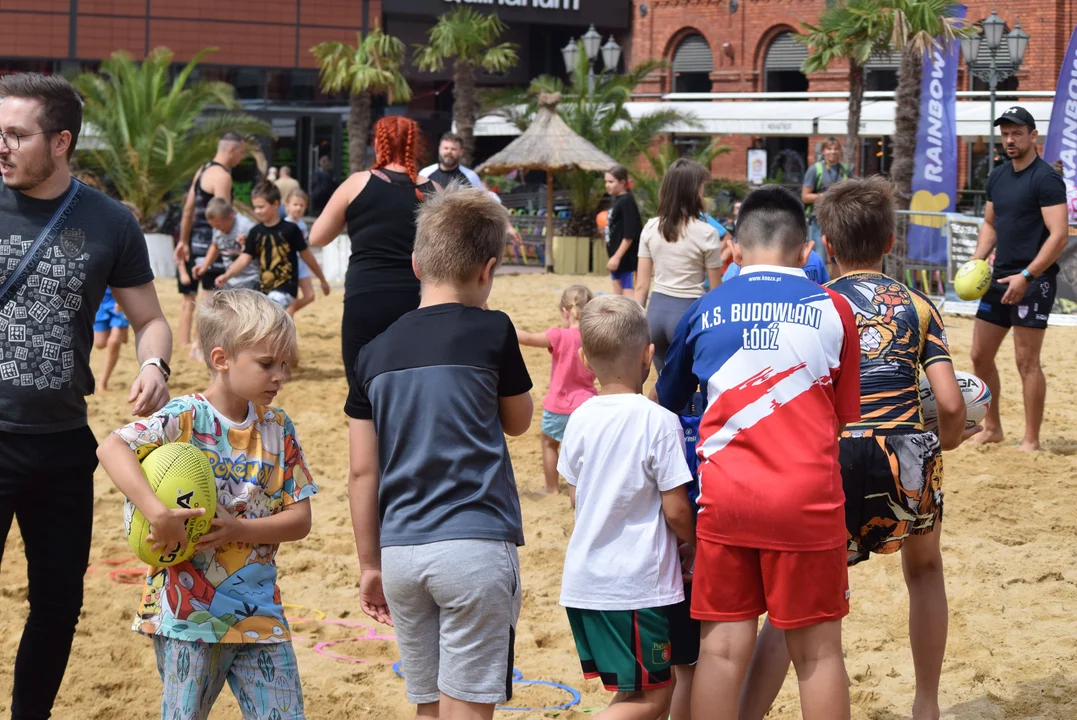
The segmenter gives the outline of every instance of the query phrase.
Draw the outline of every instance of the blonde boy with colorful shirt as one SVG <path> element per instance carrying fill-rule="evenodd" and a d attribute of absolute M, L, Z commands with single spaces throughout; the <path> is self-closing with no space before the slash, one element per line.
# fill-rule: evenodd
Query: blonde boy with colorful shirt
<path fill-rule="evenodd" d="M 100 463 L 127 498 L 125 519 L 137 508 L 151 521 L 151 538 L 159 548 L 186 545 L 184 522 L 204 510 L 168 510 L 151 490 L 139 468 L 139 460 L 167 442 L 187 442 L 205 452 L 217 476 L 218 504 L 210 532 L 203 536 L 192 559 L 168 568 L 150 568 L 133 630 L 152 637 L 163 687 L 162 716 L 163 720 L 205 720 L 226 680 L 237 698 L 244 720 L 273 717 L 304 718 L 301 684 L 277 585 L 275 557 L 280 543 L 304 539 L 311 527 L 310 496 L 316 492 L 291 420 L 284 411 L 271 405 L 283 382 L 287 359 L 295 353 L 295 328 L 283 308 L 254 290 L 217 291 L 200 309 L 198 327 L 212 381 L 203 393 L 174 398 L 156 414 L 118 429 L 98 449 Z"/>

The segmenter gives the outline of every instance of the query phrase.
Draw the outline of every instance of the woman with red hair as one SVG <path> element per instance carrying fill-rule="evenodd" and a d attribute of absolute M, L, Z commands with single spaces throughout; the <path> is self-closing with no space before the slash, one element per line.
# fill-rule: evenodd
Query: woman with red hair
<path fill-rule="evenodd" d="M 377 121 L 372 132 L 376 163 L 371 170 L 354 173 L 335 191 L 311 230 L 309 241 L 312 246 L 323 247 L 330 244 L 346 226 L 351 242 L 351 253 L 346 275 L 342 329 L 342 354 L 349 386 L 348 409 L 356 405 L 355 362 L 360 350 L 404 314 L 419 307 L 420 285 L 413 272 L 411 259 L 416 231 L 416 209 L 426 194 L 437 190 L 437 185 L 419 178 L 417 162 L 420 151 L 420 131 L 416 121 L 400 116 L 390 116 Z"/>

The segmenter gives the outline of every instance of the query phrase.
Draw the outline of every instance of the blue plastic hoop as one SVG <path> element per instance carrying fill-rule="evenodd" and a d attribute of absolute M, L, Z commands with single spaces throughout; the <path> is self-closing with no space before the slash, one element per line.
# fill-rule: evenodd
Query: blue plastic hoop
<path fill-rule="evenodd" d="M 567 692 L 571 695 L 571 700 L 561 704 L 537 708 L 531 707 L 496 706 L 498 710 L 507 711 L 540 712 L 568 709 L 580 703 L 582 698 L 579 691 L 569 686 L 559 683 L 540 680 L 523 680 L 521 670 L 513 668 L 513 680 L 514 684 L 535 685 L 542 685 L 552 687 Z M 405 677 L 402 670 L 402 661 L 398 661 L 392 665 L 392 670 L 401 677 Z"/>
<path fill-rule="evenodd" d="M 573 698 L 569 701 L 561 704 L 548 706 L 539 708 L 521 707 L 497 706 L 497 710 L 510 711 L 540 712 L 569 709 L 581 702 L 581 694 L 575 689 L 571 687 L 560 683 L 538 680 L 520 680 L 514 680 L 514 684 L 539 685 L 543 685 L 562 690 L 569 693 Z"/>

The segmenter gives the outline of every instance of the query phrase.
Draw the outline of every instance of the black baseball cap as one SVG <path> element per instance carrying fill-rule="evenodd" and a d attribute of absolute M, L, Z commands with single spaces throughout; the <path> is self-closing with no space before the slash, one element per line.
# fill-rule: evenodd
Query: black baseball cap
<path fill-rule="evenodd" d="M 1035 119 L 1025 108 L 1018 106 L 1011 106 L 999 117 L 993 122 L 994 126 L 998 126 L 1005 122 L 1021 125 L 1025 125 L 1032 129 L 1036 129 Z"/>

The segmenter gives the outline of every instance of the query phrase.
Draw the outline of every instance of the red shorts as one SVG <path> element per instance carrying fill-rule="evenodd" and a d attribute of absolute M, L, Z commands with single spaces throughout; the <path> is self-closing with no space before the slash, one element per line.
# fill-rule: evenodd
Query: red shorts
<path fill-rule="evenodd" d="M 845 546 L 823 551 L 799 552 L 739 547 L 698 539 L 690 617 L 704 621 L 738 622 L 757 618 L 766 612 L 773 627 L 790 630 L 842 619 L 849 613 L 849 589 Z"/>

